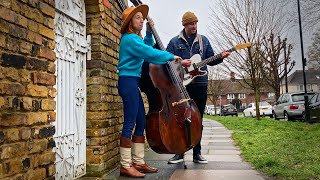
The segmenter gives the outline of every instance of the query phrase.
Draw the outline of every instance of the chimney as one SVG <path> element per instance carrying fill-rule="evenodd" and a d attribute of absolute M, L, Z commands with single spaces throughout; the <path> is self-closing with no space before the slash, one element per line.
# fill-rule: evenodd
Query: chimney
<path fill-rule="evenodd" d="M 230 72 L 230 80 L 233 82 L 235 82 L 235 73 L 234 72 Z"/>

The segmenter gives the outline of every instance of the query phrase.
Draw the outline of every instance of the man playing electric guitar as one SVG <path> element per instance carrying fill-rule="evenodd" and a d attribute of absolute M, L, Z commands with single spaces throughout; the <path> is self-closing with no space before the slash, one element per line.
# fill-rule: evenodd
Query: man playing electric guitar
<path fill-rule="evenodd" d="M 212 48 L 208 39 L 204 36 L 197 33 L 197 24 L 198 20 L 195 14 L 191 12 L 186 12 L 182 18 L 182 24 L 184 28 L 179 35 L 171 39 L 167 47 L 167 51 L 179 56 L 183 59 L 190 59 L 192 55 L 200 54 L 200 59 L 205 59 L 214 56 L 214 52 Z M 193 82 L 186 86 L 186 88 L 191 99 L 193 99 L 197 105 L 201 115 L 203 115 L 207 99 L 208 76 L 206 75 L 194 78 Z M 209 163 L 201 154 L 201 149 L 200 140 L 198 144 L 193 148 L 193 161 L 196 163 Z M 222 62 L 230 53 L 231 52 L 225 51 L 221 53 L 221 57 L 215 61 L 209 63 L 207 64 L 212 66 L 216 65 Z M 171 158 L 168 163 L 174 164 L 183 161 L 183 154 L 179 154 Z M 186 67 L 190 67 L 192 64 L 192 60 L 182 60 L 182 66 Z M 203 71 L 207 71 L 207 66 L 204 66 L 200 69 Z"/>

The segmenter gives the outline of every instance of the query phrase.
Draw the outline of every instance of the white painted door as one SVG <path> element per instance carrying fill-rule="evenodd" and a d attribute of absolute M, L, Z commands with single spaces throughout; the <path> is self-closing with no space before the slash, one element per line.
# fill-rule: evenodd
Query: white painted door
<path fill-rule="evenodd" d="M 56 131 L 54 137 L 56 144 L 54 151 L 56 152 L 56 172 L 55 179 L 75 179 L 84 175 L 86 171 L 86 61 L 86 57 L 90 52 L 90 43 L 87 39 L 86 34 L 86 30 L 85 7 L 84 0 L 55 0 L 56 13 L 55 16 L 55 36 L 56 68 L 57 81 L 56 86 L 57 91 L 56 102 L 57 106 L 56 111 L 56 122 L 54 123 Z"/>

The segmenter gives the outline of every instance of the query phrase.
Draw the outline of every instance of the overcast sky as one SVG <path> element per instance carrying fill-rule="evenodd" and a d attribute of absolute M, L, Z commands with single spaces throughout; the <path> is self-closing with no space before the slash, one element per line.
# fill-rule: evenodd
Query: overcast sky
<path fill-rule="evenodd" d="M 215 0 L 142 0 L 143 3 L 149 5 L 149 16 L 153 19 L 155 23 L 155 27 L 165 47 L 166 47 L 171 38 L 177 35 L 183 28 L 182 23 L 181 25 L 182 16 L 186 11 L 190 11 L 194 12 L 197 16 L 199 21 L 198 24 L 198 33 L 208 36 L 208 26 L 210 22 L 209 16 L 211 12 L 210 6 L 213 7 Z M 294 38 L 296 43 L 294 52 L 292 58 L 297 62 L 294 70 L 298 69 L 302 69 L 301 61 L 299 31 L 298 27 L 290 30 L 289 34 L 291 35 L 291 38 Z M 303 36 L 304 44 L 304 49 L 306 55 L 308 47 L 311 43 L 311 36 L 312 32 L 304 32 Z M 296 11 L 298 10 L 290 7 L 289 11 Z M 131 2 L 129 2 L 129 6 L 132 6 Z M 145 34 L 145 29 L 142 33 Z M 212 44 L 216 42 L 211 42 Z"/>

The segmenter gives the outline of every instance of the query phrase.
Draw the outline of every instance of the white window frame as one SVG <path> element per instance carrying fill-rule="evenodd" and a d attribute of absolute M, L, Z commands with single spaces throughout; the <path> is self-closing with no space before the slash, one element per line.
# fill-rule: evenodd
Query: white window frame
<path fill-rule="evenodd" d="M 235 95 L 233 94 L 227 94 L 227 99 L 229 100 L 232 99 L 230 100 L 235 99 Z"/>
<path fill-rule="evenodd" d="M 241 93 L 239 94 L 238 95 L 238 99 L 245 99 L 246 98 L 246 94 L 242 93 Z"/>
<path fill-rule="evenodd" d="M 271 96 L 275 96 L 275 93 L 269 92 L 267 96 L 269 97 L 267 98 L 273 97 Z"/>

